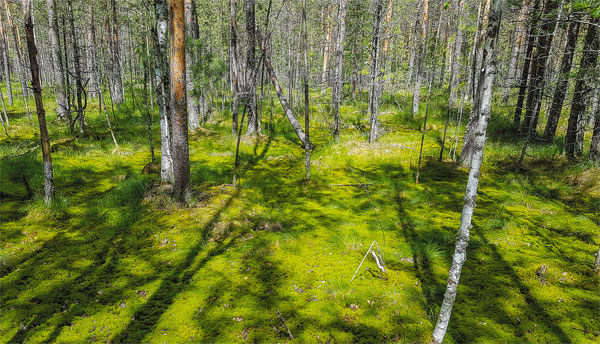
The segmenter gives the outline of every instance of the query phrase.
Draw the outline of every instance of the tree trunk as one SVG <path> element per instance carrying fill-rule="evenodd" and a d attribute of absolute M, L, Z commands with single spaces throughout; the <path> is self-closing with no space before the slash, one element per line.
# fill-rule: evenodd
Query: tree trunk
<path fill-rule="evenodd" d="M 509 64 L 508 72 L 507 77 L 505 81 L 505 87 L 503 97 L 503 103 L 507 104 L 509 97 L 511 88 L 513 87 L 513 81 L 516 75 L 517 64 L 519 56 L 521 51 L 523 38 L 525 29 L 525 25 L 527 17 L 529 14 L 529 4 L 530 0 L 523 0 L 513 37 L 513 47 Z"/>
<path fill-rule="evenodd" d="M 60 42 L 58 32 L 58 22 L 55 14 L 56 8 L 55 0 L 46 0 L 48 12 L 50 44 L 53 68 L 54 80 L 56 86 L 55 90 L 55 94 L 57 105 L 57 113 L 59 118 L 66 118 L 65 112 L 68 111 L 68 106 L 66 103 L 66 99 L 64 91 L 64 81 L 62 60 L 60 48 Z M 96 47 L 92 47 L 93 50 Z"/>
<path fill-rule="evenodd" d="M 110 85 L 112 89 L 112 95 L 114 103 L 118 105 L 124 102 L 124 90 L 122 78 L 122 71 L 120 57 L 120 44 L 118 30 L 118 21 L 116 4 L 116 0 L 111 0 L 112 18 L 112 29 L 107 26 L 107 35 L 110 37 L 109 42 L 109 46 L 111 54 L 111 80 Z"/>
<path fill-rule="evenodd" d="M 594 115 L 595 118 L 592 138 L 590 148 L 590 160 L 597 162 L 595 163 L 600 163 L 600 111 L 596 111 Z M 600 261 L 600 258 L 597 258 L 597 263 L 599 259 Z"/>
<path fill-rule="evenodd" d="M 73 52 L 74 60 L 75 74 L 74 72 L 76 91 L 76 97 L 77 103 L 76 105 L 77 117 L 79 120 L 79 131 L 81 136 L 85 135 L 85 121 L 84 123 L 85 116 L 84 112 L 85 108 L 82 97 L 84 97 L 85 90 L 83 88 L 82 76 L 80 63 L 81 63 L 79 51 L 79 47 L 77 41 L 77 35 L 75 30 L 74 21 L 74 16 L 72 6 L 72 0 L 67 0 L 67 11 L 69 12 L 69 16 L 71 29 L 71 40 Z M 87 103 L 87 95 L 86 97 L 86 105 Z"/>
<path fill-rule="evenodd" d="M 527 46 L 521 75 L 519 82 L 519 90 L 514 119 L 514 123 L 515 127 L 519 127 L 521 123 L 521 116 L 527 88 L 530 70 L 532 53 L 536 42 L 537 24 L 539 17 L 538 11 L 540 3 L 540 0 L 535 0 L 534 7 L 533 6 L 531 20 L 529 25 Z"/>
<path fill-rule="evenodd" d="M 310 126 L 309 101 L 309 94 L 308 71 L 308 50 L 307 27 L 306 22 L 307 18 L 306 0 L 303 0 L 302 5 L 302 23 L 303 37 L 302 41 L 303 51 L 303 73 L 304 95 L 305 128 L 305 141 L 310 142 L 309 130 Z M 307 181 L 310 180 L 310 153 L 311 145 L 306 143 L 305 148 L 305 178 Z"/>
<path fill-rule="evenodd" d="M 463 31 L 461 27 L 464 5 L 464 0 L 453 0 L 452 7 L 454 14 L 454 20 L 456 24 L 454 43 L 452 47 L 452 60 L 450 73 L 449 92 L 449 108 L 455 110 L 457 107 L 458 90 L 460 79 L 461 55 L 463 39 Z"/>
<path fill-rule="evenodd" d="M 170 49 L 170 68 L 172 123 L 172 147 L 174 178 L 174 196 L 178 201 L 183 202 L 190 190 L 190 170 L 188 136 L 188 125 L 186 91 L 186 77 L 185 68 L 186 64 L 185 45 L 185 15 L 184 0 L 170 0 L 169 23 Z"/>
<path fill-rule="evenodd" d="M 369 99 L 370 107 L 370 124 L 369 141 L 370 143 L 376 140 L 379 134 L 378 111 L 379 101 L 380 77 L 381 73 L 379 63 L 381 54 L 380 49 L 382 32 L 381 31 L 381 24 L 383 13 L 383 0 L 376 0 L 373 25 L 373 31 L 371 44 L 370 69 L 370 94 Z"/>
<path fill-rule="evenodd" d="M 190 130 L 194 131 L 198 129 L 200 125 L 199 122 L 199 110 L 198 97 L 193 94 L 200 90 L 195 90 L 192 68 L 196 61 L 193 44 L 199 38 L 197 33 L 194 29 L 197 25 L 197 21 L 195 7 L 195 0 L 185 0 L 185 20 L 187 40 L 186 53 L 186 73 L 187 104 L 188 118 Z"/>
<path fill-rule="evenodd" d="M 555 17 L 554 13 L 559 4 L 558 0 L 547 0 L 545 4 L 542 16 L 542 22 L 540 32 L 538 39 L 536 52 L 531 63 L 531 74 L 529 82 L 526 106 L 524 120 L 521 127 L 523 132 L 528 132 L 531 125 L 533 134 L 536 132 L 544 85 L 545 83 L 545 76 L 547 61 L 553 37 L 553 33 L 555 26 Z"/>
<path fill-rule="evenodd" d="M 34 39 L 34 32 L 33 23 L 31 17 L 31 13 L 30 0 L 22 0 L 24 15 L 26 34 L 32 79 L 32 87 L 35 99 L 36 109 L 40 130 L 40 135 L 44 165 L 44 176 L 45 180 L 44 187 L 44 197 L 47 204 L 51 203 L 54 197 L 53 170 L 50 148 L 50 143 L 46 123 L 45 112 L 42 99 L 42 93 L 39 70 L 37 59 L 37 50 Z"/>
<path fill-rule="evenodd" d="M 11 82 L 10 77 L 9 52 L 9 45 L 4 29 L 4 24 L 2 19 L 2 15 L 0 12 L 0 40 L 2 43 L 2 62 L 6 88 L 7 90 L 8 104 L 12 106 L 13 104 L 13 99 Z"/>
<path fill-rule="evenodd" d="M 474 142 L 475 146 L 466 189 L 460 225 L 451 267 L 449 271 L 448 282 L 438 319 L 433 332 L 433 342 L 438 344 L 442 343 L 449 324 L 452 309 L 456 296 L 462 268 L 466 259 L 466 251 L 468 244 L 472 217 L 476 202 L 479 179 L 483 157 L 487 126 L 489 121 L 491 110 L 493 87 L 496 70 L 496 47 L 502 12 L 503 0 L 493 0 L 490 9 L 484 50 L 482 57 L 482 68 L 480 76 L 481 99 L 479 103 L 477 128 Z"/>
<path fill-rule="evenodd" d="M 585 39 L 582 56 L 580 62 L 580 67 L 575 87 L 571 109 L 571 113 L 569 119 L 565 145 L 567 157 L 572 158 L 583 154 L 583 148 L 581 140 L 583 136 L 580 132 L 582 129 L 580 124 L 581 118 L 585 113 L 588 96 L 591 90 L 594 76 L 591 72 L 597 63 L 598 53 L 600 46 L 600 40 L 598 36 L 596 26 L 599 21 L 599 18 L 592 18 L 588 25 L 588 29 Z"/>
<path fill-rule="evenodd" d="M 169 74 L 167 50 L 167 28 L 168 14 L 166 0 L 154 0 L 154 8 L 156 19 L 156 28 L 153 30 L 156 61 L 155 66 L 155 74 L 156 80 L 155 84 L 159 111 L 159 117 L 161 136 L 161 182 L 172 184 L 174 181 L 173 161 L 171 143 L 171 118 Z"/>
<path fill-rule="evenodd" d="M 237 35 L 236 14 L 237 0 L 230 0 L 230 27 L 231 31 L 230 52 L 230 64 L 231 84 L 231 88 L 233 100 L 232 119 L 232 134 L 235 135 L 238 129 L 239 89 L 238 62 L 238 56 Z"/>
<path fill-rule="evenodd" d="M 571 69 L 573 57 L 575 52 L 579 31 L 580 24 L 578 21 L 574 21 L 569 24 L 566 44 L 562 59 L 559 75 L 559 79 L 554 94 L 544 135 L 544 139 L 550 141 L 554 139 L 559 120 L 562 110 L 564 99 L 567 96 L 569 75 Z"/>
<path fill-rule="evenodd" d="M 256 33 L 259 45 L 263 51 L 265 67 L 268 73 L 276 93 L 284 110 L 286 116 L 297 136 L 303 145 L 311 145 L 310 141 L 305 139 L 305 134 L 301 126 L 294 116 L 286 98 L 281 88 L 278 80 L 272 66 L 271 57 L 271 47 L 267 37 L 263 38 L 260 29 L 257 28 Z"/>
<path fill-rule="evenodd" d="M 334 81 L 332 91 L 332 107 L 334 118 L 334 122 L 333 135 L 335 140 L 339 142 L 339 123 L 341 98 L 343 93 L 343 77 L 344 51 L 345 29 L 346 6 L 347 0 L 339 0 L 338 15 L 338 27 L 335 48 L 335 70 Z"/>
<path fill-rule="evenodd" d="M 255 14 L 255 0 L 244 0 L 244 3 L 246 15 L 246 27 L 248 44 L 247 48 L 246 65 L 245 96 L 246 95 L 248 107 L 248 119 L 247 134 L 253 134 L 257 133 L 257 126 L 256 95 L 255 90 L 257 73 L 255 45 L 256 47 L 256 38 L 255 29 L 256 25 Z"/>
<path fill-rule="evenodd" d="M 321 89 L 321 94 L 325 93 L 327 85 L 327 76 L 328 62 L 330 53 L 329 51 L 330 47 L 331 35 L 331 5 L 328 0 L 327 8 L 327 12 L 324 31 L 325 31 L 325 39 L 323 53 L 323 61 L 321 79 L 322 84 Z"/>
<path fill-rule="evenodd" d="M 428 0 L 422 0 L 423 3 L 421 23 L 421 35 L 418 41 L 418 46 L 416 58 L 416 66 L 414 86 L 413 95 L 412 108 L 411 112 L 413 116 L 419 113 L 419 108 L 420 99 L 421 83 L 421 77 L 424 61 L 426 57 L 426 43 L 427 33 L 428 11 Z"/>
<path fill-rule="evenodd" d="M 31 118 L 30 110 L 28 103 L 28 98 L 29 94 L 27 86 L 26 67 L 26 63 L 23 54 L 20 35 L 18 27 L 13 23 L 11 16 L 10 7 L 7 1 L 8 0 L 4 0 L 5 11 L 7 19 L 7 26 L 12 29 L 13 37 L 14 48 L 17 56 L 17 72 L 21 86 L 22 95 L 28 117 Z"/>

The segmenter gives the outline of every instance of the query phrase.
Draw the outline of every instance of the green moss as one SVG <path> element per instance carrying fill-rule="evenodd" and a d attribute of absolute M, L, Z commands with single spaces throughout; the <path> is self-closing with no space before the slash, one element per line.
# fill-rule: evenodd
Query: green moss
<path fill-rule="evenodd" d="M 0 184 L 2 188 L 0 258 L 0 342 L 77 342 L 82 341 L 143 342 L 277 342 L 290 341 L 277 309 L 298 342 L 428 342 L 443 295 L 460 217 L 467 172 L 449 161 L 437 162 L 445 112 L 445 96 L 433 97 L 419 185 L 413 184 L 423 121 L 386 95 L 380 119 L 389 131 L 374 144 L 367 144 L 365 104 L 347 102 L 341 109 L 344 126 L 338 143 L 333 142 L 317 106 L 311 106 L 315 119 L 312 136 L 317 147 L 312 154 L 312 182 L 304 183 L 303 152 L 277 106 L 271 121 L 268 106 L 264 114 L 266 137 L 243 137 L 240 149 L 240 189 L 231 188 L 235 143 L 226 122 L 215 121 L 189 137 L 193 194 L 187 206 L 175 204 L 153 174 L 143 175 L 142 169 L 150 160 L 144 119 L 130 101 L 117 109 L 114 125 L 120 149 L 115 151 L 102 116 L 88 110 L 89 136 L 75 139 L 48 111 L 58 199 L 48 207 L 41 201 L 41 154 L 38 150 L 21 155 L 37 144 L 36 123 L 28 120 L 21 102 L 10 108 L 12 142 L 0 137 Z M 582 165 L 572 166 L 556 154 L 560 142 L 533 146 L 524 166 L 516 167 L 513 160 L 521 142 L 510 135 L 509 122 L 500 114 L 493 115 L 468 254 L 448 335 L 448 342 L 593 342 L 598 340 L 599 279 L 590 272 L 598 241 L 598 195 L 596 169 Z M 381 273 L 369 255 L 352 284 L 351 278 L 373 240 L 378 242 L 385 256 L 387 273 Z M 541 263 L 549 266 L 543 285 L 536 274 Z M 362 187 L 330 185 L 368 183 L 369 197 Z M 328 98 L 315 91 L 312 98 L 327 104 Z M 160 141 L 157 127 L 152 135 L 157 148 Z M 29 194 L 22 180 L 25 175 L 33 192 Z"/>

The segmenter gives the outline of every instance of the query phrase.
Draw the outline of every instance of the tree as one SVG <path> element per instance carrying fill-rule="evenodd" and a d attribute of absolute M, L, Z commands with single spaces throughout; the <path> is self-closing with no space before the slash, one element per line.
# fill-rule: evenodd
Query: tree
<path fill-rule="evenodd" d="M 34 95 L 39 126 L 40 128 L 40 136 L 42 149 L 44 170 L 44 198 L 46 203 L 50 204 L 54 197 L 55 190 L 53 180 L 53 168 L 50 147 L 50 141 L 47 128 L 44 107 L 42 99 L 42 92 L 39 67 L 37 59 L 37 48 L 34 39 L 34 29 L 31 17 L 31 11 L 30 0 L 22 0 L 22 7 L 24 15 L 26 38 L 30 63 L 30 67 L 32 79 L 32 88 Z"/>
<path fill-rule="evenodd" d="M 457 107 L 458 89 L 460 78 L 461 54 L 463 39 L 463 30 L 461 27 L 464 5 L 464 0 L 453 0 L 452 3 L 453 18 L 456 23 L 454 42 L 452 46 L 452 63 L 450 69 L 449 96 L 449 108 L 455 110 Z"/>
<path fill-rule="evenodd" d="M 57 87 L 55 89 L 55 94 L 57 105 L 57 113 L 59 117 L 64 118 L 66 117 L 65 112 L 68 111 L 68 106 L 66 103 L 66 99 L 64 89 L 64 81 L 62 60 L 60 46 L 60 42 L 58 32 L 58 23 L 56 13 L 56 5 L 55 0 L 46 0 L 48 15 L 49 26 L 50 48 L 52 59 L 54 79 Z"/>
<path fill-rule="evenodd" d="M 230 8 L 230 29 L 231 33 L 230 46 L 230 69 L 231 89 L 233 101 L 232 118 L 232 134 L 235 135 L 237 131 L 238 127 L 239 88 L 238 62 L 238 54 L 237 33 L 236 14 L 237 0 L 229 0 Z"/>
<path fill-rule="evenodd" d="M 309 131 L 310 125 L 309 102 L 309 93 L 308 70 L 308 39 L 306 22 L 307 18 L 306 0 L 303 0 L 302 5 L 302 27 L 303 37 L 302 41 L 303 57 L 303 73 L 304 95 L 305 128 L 305 139 L 308 144 L 305 144 L 305 179 L 310 181 L 310 148 L 311 150 Z"/>
<path fill-rule="evenodd" d="M 567 157 L 572 158 L 583 155 L 583 146 L 582 142 L 583 136 L 583 129 L 581 126 L 581 118 L 585 112 L 587 104 L 587 99 L 591 91 L 591 85 L 594 79 L 592 71 L 596 65 L 598 57 L 598 51 L 600 48 L 600 39 L 598 36 L 596 26 L 600 18 L 593 18 L 588 26 L 583 49 L 580 61 L 580 67 L 574 91 L 573 98 L 566 136 L 565 146 Z"/>
<path fill-rule="evenodd" d="M 255 11 L 255 4 L 254 0 L 244 0 L 246 16 L 247 48 L 246 57 L 246 68 L 245 93 L 249 111 L 248 114 L 248 121 L 247 134 L 252 134 L 259 133 L 259 127 L 256 103 L 256 94 L 255 90 L 257 71 L 255 45 L 256 47 L 256 37 L 255 30 L 256 26 Z"/>
<path fill-rule="evenodd" d="M 187 100 L 188 98 L 187 108 L 189 119 L 189 125 L 191 130 L 195 130 L 199 128 L 199 117 L 198 113 L 199 107 L 197 97 L 193 95 L 194 91 L 194 81 L 192 75 L 192 67 L 196 61 L 194 50 L 194 44 L 198 38 L 198 26 L 194 0 L 185 0 L 185 18 L 187 42 L 186 47 L 186 78 Z"/>
<path fill-rule="evenodd" d="M 159 117 L 161 137 L 161 182 L 170 184 L 174 182 L 174 177 L 173 162 L 171 140 L 171 112 L 168 59 L 167 54 L 167 28 L 168 14 L 167 5 L 165 0 L 154 0 L 154 8 L 156 20 L 156 25 L 153 31 L 154 35 L 154 47 L 156 59 L 155 65 L 156 89 L 159 111 Z"/>
<path fill-rule="evenodd" d="M 334 122 L 333 135 L 335 140 L 339 142 L 339 128 L 340 106 L 343 89 L 343 81 L 344 49 L 346 6 L 346 0 L 339 0 L 338 11 L 338 27 L 335 46 L 335 71 L 332 92 L 332 109 L 334 117 Z"/>
<path fill-rule="evenodd" d="M 420 21 L 421 28 L 420 32 L 420 40 L 417 40 L 417 44 L 416 63 L 417 64 L 415 73 L 414 88 L 413 93 L 412 108 L 411 112 L 413 116 L 417 114 L 419 110 L 422 69 L 426 54 L 426 46 L 427 30 L 429 9 L 429 5 L 428 0 L 422 0 L 422 7 L 421 11 L 422 15 Z"/>
<path fill-rule="evenodd" d="M 381 30 L 381 24 L 383 13 L 383 0 L 374 0 L 375 8 L 373 23 L 373 28 L 370 61 L 370 89 L 369 96 L 370 122 L 369 143 L 375 141 L 379 134 L 378 109 L 379 104 L 380 78 L 382 77 L 379 64 L 381 52 L 380 49 L 382 33 Z"/>
<path fill-rule="evenodd" d="M 567 35 L 567 40 L 561 63 L 559 78 L 555 91 L 552 102 L 543 138 L 546 140 L 553 140 L 562 110 L 564 99 L 567 95 L 569 74 L 571 70 L 572 62 L 576 47 L 579 31 L 580 24 L 576 17 L 569 25 Z"/>
<path fill-rule="evenodd" d="M 472 217 L 475 206 L 485 143 L 487 126 L 490 118 L 493 88 L 496 71 L 496 49 L 502 13 L 503 0 L 492 0 L 489 13 L 487 29 L 482 59 L 482 69 L 479 76 L 479 88 L 481 88 L 481 101 L 479 102 L 477 127 L 475 135 L 473 152 L 464 200 L 464 204 L 461 216 L 461 221 L 452 262 L 449 272 L 448 282 L 438 319 L 433 332 L 433 343 L 442 343 L 449 324 L 452 309 L 456 296 L 462 268 L 466 259 L 466 251 L 468 244 Z"/>
<path fill-rule="evenodd" d="M 190 187 L 190 169 L 189 156 L 188 133 L 187 99 L 186 94 L 186 73 L 185 68 L 186 64 L 185 45 L 185 13 L 184 0 L 170 0 L 169 7 L 170 65 L 170 80 L 172 119 L 172 149 L 174 180 L 174 195 L 177 200 L 184 201 Z"/>
<path fill-rule="evenodd" d="M 2 13 L 0 13 L 0 42 L 2 43 L 2 47 L 1 51 L 2 55 L 2 61 L 4 78 L 7 91 L 8 104 L 12 106 L 13 104 L 13 99 L 10 73 L 9 58 L 9 46 L 4 29 L 4 24 L 2 18 Z"/>

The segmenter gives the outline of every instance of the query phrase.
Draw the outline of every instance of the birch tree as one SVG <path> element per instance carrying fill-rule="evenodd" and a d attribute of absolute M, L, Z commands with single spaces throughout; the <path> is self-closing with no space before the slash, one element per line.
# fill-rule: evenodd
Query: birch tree
<path fill-rule="evenodd" d="M 436 324 L 433 333 L 433 342 L 441 344 L 448 328 L 452 310 L 456 296 L 462 268 L 466 259 L 466 252 L 469 240 L 472 219 L 476 201 L 487 128 L 491 111 L 493 87 L 496 70 L 496 49 L 503 7 L 504 0 L 492 0 L 489 13 L 487 29 L 482 59 L 482 68 L 479 78 L 482 91 L 478 109 L 477 126 L 474 143 L 474 148 L 468 178 L 460 224 L 451 266 L 449 272 L 447 287 Z"/>
<path fill-rule="evenodd" d="M 338 27 L 335 46 L 335 66 L 334 79 L 332 91 L 332 109 L 334 117 L 334 122 L 333 135 L 335 140 L 339 142 L 339 130 L 340 108 L 341 99 L 343 91 L 343 83 L 344 49 L 346 6 L 347 0 L 339 0 L 338 11 Z"/>

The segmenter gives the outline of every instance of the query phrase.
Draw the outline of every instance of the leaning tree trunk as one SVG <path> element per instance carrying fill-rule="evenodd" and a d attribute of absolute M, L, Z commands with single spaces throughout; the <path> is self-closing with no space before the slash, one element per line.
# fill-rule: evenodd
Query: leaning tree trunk
<path fill-rule="evenodd" d="M 571 69 L 573 57 L 575 52 L 579 31 L 580 24 L 578 21 L 574 21 L 569 24 L 567 35 L 567 40 L 561 63 L 559 78 L 553 98 L 544 135 L 544 139 L 550 141 L 554 139 L 559 120 L 562 110 L 564 99 L 567 95 L 569 74 Z"/>
<path fill-rule="evenodd" d="M 579 132 L 582 129 L 580 125 L 580 117 L 584 115 L 586 108 L 586 102 L 592 86 L 593 78 L 593 73 L 590 73 L 596 65 L 600 46 L 600 39 L 597 33 L 597 28 L 598 18 L 593 18 L 588 25 L 588 30 L 585 39 L 582 56 L 580 62 L 580 68 L 574 91 L 570 117 L 569 118 L 565 145 L 567 157 L 572 158 L 583 154 L 582 145 L 578 141 L 578 136 L 583 137 Z"/>
<path fill-rule="evenodd" d="M 272 65 L 271 54 L 271 47 L 268 41 L 268 37 L 263 38 L 260 29 L 257 28 L 256 32 L 256 36 L 264 56 L 264 64 L 272 83 L 281 105 L 284 110 L 286 116 L 297 136 L 303 145 L 311 145 L 310 141 L 305 139 L 305 134 L 299 122 L 294 116 L 291 108 L 280 86 Z"/>
<path fill-rule="evenodd" d="M 468 244 L 472 218 L 476 202 L 479 179 L 483 157 L 487 126 L 490 118 L 493 86 L 496 69 L 496 48 L 502 12 L 503 0 L 492 0 L 489 13 L 487 30 L 482 60 L 482 69 L 480 73 L 480 86 L 482 90 L 479 103 L 478 113 L 479 113 L 475 139 L 474 150 L 466 189 L 460 225 L 451 267 L 449 271 L 448 283 L 436 325 L 433 332 L 433 343 L 442 343 L 448 327 L 454 302 L 455 301 L 462 268 L 466 259 L 466 252 Z"/>
<path fill-rule="evenodd" d="M 66 100 L 64 89 L 64 83 L 62 59 L 61 55 L 59 35 L 58 34 L 58 21 L 55 13 L 56 5 L 55 0 L 46 0 L 47 4 L 49 25 L 50 47 L 52 58 L 53 69 L 55 85 L 56 85 L 55 94 L 57 105 L 57 113 L 59 118 L 65 118 L 66 116 L 65 112 L 68 111 L 68 106 Z M 95 49 L 95 47 L 91 47 L 91 49 Z"/>
<path fill-rule="evenodd" d="M 174 196 L 179 202 L 184 202 L 190 187 L 190 166 L 189 159 L 188 126 L 186 91 L 186 77 L 185 68 L 186 64 L 185 47 L 185 17 L 184 0 L 170 0 L 169 6 L 170 66 L 171 104 L 172 114 L 172 148 L 174 179 Z"/>
<path fill-rule="evenodd" d="M 170 89 L 167 49 L 167 32 L 168 10 L 167 5 L 165 0 L 154 0 L 154 8 L 156 19 L 156 28 L 153 29 L 154 36 L 155 58 L 156 56 L 155 71 L 156 82 L 155 85 L 159 110 L 159 118 L 161 137 L 161 182 L 171 184 L 174 182 L 174 178 L 173 161 L 171 143 L 171 113 L 169 89 Z"/>
<path fill-rule="evenodd" d="M 39 69 L 37 58 L 37 50 L 34 39 L 34 32 L 33 23 L 31 17 L 31 13 L 30 0 L 23 0 L 22 3 L 25 23 L 26 35 L 32 80 L 32 87 L 35 99 L 36 109 L 40 131 L 40 135 L 44 165 L 44 178 L 45 176 L 44 191 L 45 201 L 47 204 L 51 203 L 54 197 L 53 170 L 50 147 L 50 143 L 46 123 L 45 112 L 42 99 L 42 92 Z"/>
<path fill-rule="evenodd" d="M 185 19 L 187 40 L 186 53 L 186 72 L 187 106 L 189 126 L 192 131 L 196 130 L 200 127 L 199 120 L 199 116 L 198 112 L 199 108 L 198 99 L 194 94 L 194 82 L 192 70 L 194 64 L 196 60 L 194 50 L 195 52 L 194 42 L 199 38 L 194 29 L 197 21 L 195 10 L 195 0 L 185 0 Z"/>
<path fill-rule="evenodd" d="M 345 28 L 346 6 L 347 0 L 339 0 L 338 15 L 338 27 L 335 48 L 335 66 L 334 79 L 332 91 L 332 109 L 334 117 L 334 122 L 333 135 L 335 140 L 339 142 L 339 128 L 340 106 L 343 89 L 343 75 L 344 53 Z"/>

